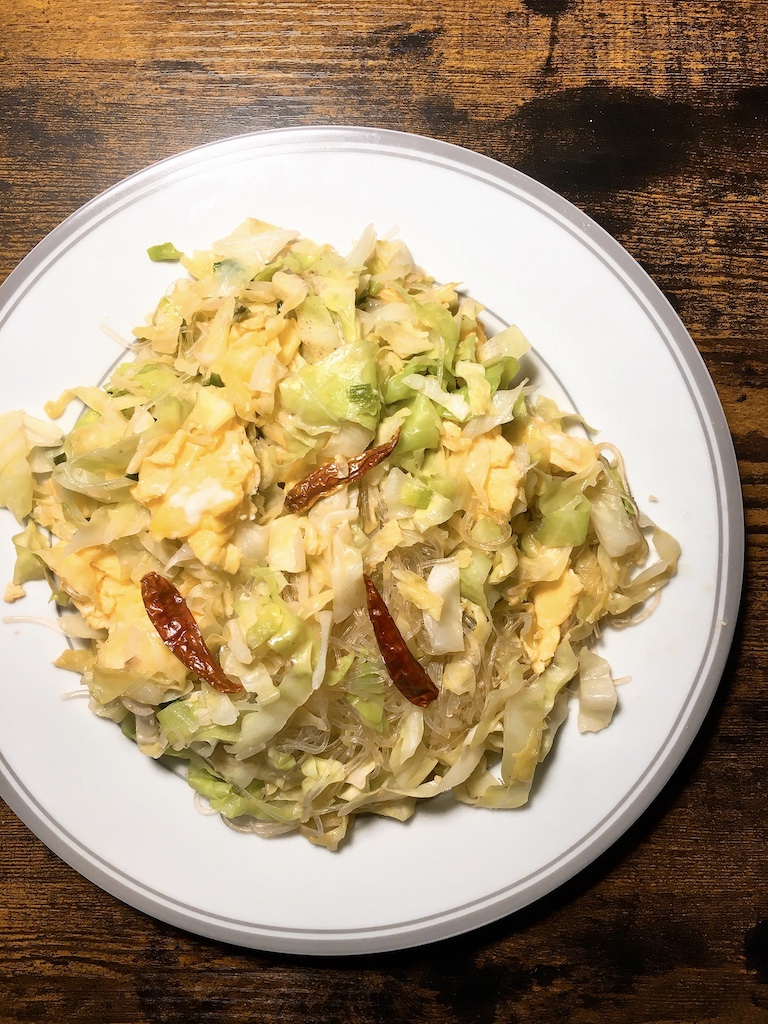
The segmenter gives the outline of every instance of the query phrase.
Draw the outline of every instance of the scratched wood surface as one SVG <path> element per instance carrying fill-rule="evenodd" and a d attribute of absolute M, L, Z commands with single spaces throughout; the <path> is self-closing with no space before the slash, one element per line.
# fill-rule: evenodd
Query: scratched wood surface
<path fill-rule="evenodd" d="M 270 0 L 8 0 L 0 8 L 0 281 L 51 228 L 95 194 L 154 160 L 224 136 L 279 126 L 334 123 L 400 128 L 462 144 L 520 168 L 561 192 L 614 234 L 656 279 L 686 323 L 714 378 L 734 436 L 742 474 L 749 545 L 743 610 L 723 685 L 702 731 L 668 788 L 624 838 L 577 879 L 526 911 L 471 935 L 410 952 L 327 962 L 240 951 L 160 925 L 103 893 L 59 861 L 1 804 L 0 810 L 0 1020 L 140 1024 L 427 1022 L 626 1024 L 768 1023 L 768 700 L 766 423 L 768 155 L 768 1 L 742 0 L 436 0 L 433 4 Z"/>

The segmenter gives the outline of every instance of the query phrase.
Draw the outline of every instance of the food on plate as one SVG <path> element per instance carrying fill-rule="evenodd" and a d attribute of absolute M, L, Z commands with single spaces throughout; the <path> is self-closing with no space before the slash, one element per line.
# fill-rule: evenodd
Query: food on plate
<path fill-rule="evenodd" d="M 144 754 L 182 768 L 190 786 L 232 826 L 269 836 L 297 830 L 313 842 L 335 850 L 361 812 L 408 820 L 420 800 L 451 792 L 458 801 L 490 808 L 516 808 L 526 803 L 535 773 L 574 699 L 582 731 L 607 726 L 616 704 L 615 680 L 595 644 L 604 626 L 642 616 L 676 570 L 679 546 L 637 510 L 619 454 L 529 384 L 519 369 L 529 343 L 515 325 L 489 337 L 478 301 L 420 270 L 403 242 L 366 231 L 348 255 L 252 218 L 209 249 L 183 256 L 171 243 L 152 248 L 153 259 L 180 261 L 187 272 L 169 289 L 103 386 L 73 387 L 46 408 L 54 421 L 74 402 L 83 409 L 68 432 L 18 411 L 0 417 L 0 500 L 19 520 L 16 566 L 5 597 L 15 601 L 32 579 L 49 581 L 70 643 L 56 663 L 81 675 L 94 713 L 118 723 Z"/>

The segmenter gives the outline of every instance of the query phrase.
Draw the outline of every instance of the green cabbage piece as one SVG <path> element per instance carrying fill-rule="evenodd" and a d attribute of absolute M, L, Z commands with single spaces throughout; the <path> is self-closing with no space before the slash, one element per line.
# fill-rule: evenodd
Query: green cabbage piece
<path fill-rule="evenodd" d="M 238 741 L 226 747 L 228 751 L 240 759 L 262 751 L 269 742 L 286 724 L 294 712 L 307 701 L 312 692 L 313 660 L 314 642 L 308 641 L 292 658 L 279 683 L 278 698 L 256 710 L 244 712 L 241 717 L 241 732 Z"/>
<path fill-rule="evenodd" d="M 13 584 L 22 585 L 31 581 L 45 579 L 47 574 L 46 565 L 37 553 L 50 547 L 48 539 L 32 520 L 29 520 L 23 530 L 11 538 L 16 551 L 16 558 L 13 574 Z"/>
<path fill-rule="evenodd" d="M 542 515 L 542 522 L 535 534 L 536 539 L 546 547 L 577 547 L 586 541 L 591 519 L 591 504 L 582 491 L 583 481 L 577 478 L 566 480 L 550 479 L 545 486 L 544 492 L 539 499 L 539 510 Z"/>
<path fill-rule="evenodd" d="M 288 375 L 278 386 L 283 409 L 307 425 L 331 430 L 344 422 L 356 422 L 373 432 L 378 424 L 380 403 L 376 366 L 373 349 L 369 343 L 361 341 L 357 344 L 345 344 L 317 363 L 308 363 L 299 370 Z M 359 402 L 360 388 L 366 388 L 367 401 Z"/>
<path fill-rule="evenodd" d="M 212 809 L 229 819 L 247 816 L 263 821 L 281 822 L 295 820 L 297 808 L 294 804 L 286 803 L 277 806 L 262 799 L 261 795 L 265 784 L 258 779 L 243 789 L 214 774 L 205 767 L 191 764 L 187 772 L 187 782 L 194 790 L 207 799 Z"/>
<path fill-rule="evenodd" d="M 441 419 L 433 402 L 424 395 L 411 393 L 413 397 L 396 407 L 397 411 L 408 409 L 408 415 L 401 424 L 399 440 L 394 455 L 395 459 L 414 452 L 438 448 L 440 441 L 440 427 Z"/>
<path fill-rule="evenodd" d="M 165 261 L 176 262 L 182 257 L 183 253 L 176 248 L 171 242 L 160 243 L 147 248 L 147 253 L 150 259 L 154 262 L 161 262 Z"/>
<path fill-rule="evenodd" d="M 207 722 L 205 714 L 206 708 L 205 703 L 197 699 L 183 698 L 165 705 L 155 714 L 164 734 L 171 745 L 178 750 L 188 747 L 193 740 L 199 742 L 223 741 L 230 743 L 236 742 L 240 735 L 239 723 L 228 725 L 218 725 Z M 200 694 L 193 694 L 198 699 Z"/>
<path fill-rule="evenodd" d="M 446 370 L 452 371 L 456 349 L 459 339 L 459 325 L 450 310 L 439 303 L 431 301 L 421 301 L 401 288 L 399 290 L 419 323 L 434 332 L 438 340 L 438 347 L 434 354 L 441 366 Z"/>

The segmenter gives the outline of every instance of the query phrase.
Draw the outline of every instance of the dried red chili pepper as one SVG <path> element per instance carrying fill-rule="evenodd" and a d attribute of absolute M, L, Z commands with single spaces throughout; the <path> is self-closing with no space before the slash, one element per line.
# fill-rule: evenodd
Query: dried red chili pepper
<path fill-rule="evenodd" d="M 369 616 L 380 651 L 393 683 L 402 694 L 413 704 L 420 707 L 426 707 L 439 696 L 439 691 L 423 667 L 414 656 L 408 647 L 378 590 L 368 576 L 364 576 Z"/>
<path fill-rule="evenodd" d="M 173 583 L 157 573 L 152 572 L 145 575 L 141 580 L 142 599 L 150 620 L 166 646 L 185 666 L 222 693 L 232 693 L 242 691 L 242 686 L 226 676 L 206 644 L 199 627 L 181 594 Z"/>
<path fill-rule="evenodd" d="M 390 440 L 379 446 L 368 449 L 360 455 L 348 460 L 348 467 L 346 471 L 333 462 L 310 473 L 286 493 L 285 510 L 291 512 L 304 511 L 310 507 L 320 498 L 338 489 L 348 483 L 360 478 L 390 455 L 394 450 L 398 442 L 400 434 L 399 428 Z"/>

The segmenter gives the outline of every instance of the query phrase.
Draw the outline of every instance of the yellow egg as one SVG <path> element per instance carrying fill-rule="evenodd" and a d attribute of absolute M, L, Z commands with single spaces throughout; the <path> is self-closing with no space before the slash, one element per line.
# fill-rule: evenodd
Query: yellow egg
<path fill-rule="evenodd" d="M 515 457 L 515 448 L 497 431 L 473 439 L 469 447 L 452 452 L 446 458 L 447 475 L 455 481 L 468 480 L 481 504 L 508 516 L 517 499 L 519 486 L 523 477 L 523 469 Z"/>
<path fill-rule="evenodd" d="M 530 658 L 532 666 L 537 673 L 541 673 L 553 657 L 561 640 L 561 628 L 573 612 L 579 595 L 583 589 L 583 585 L 572 569 L 566 569 L 556 581 L 536 583 L 531 589 L 531 597 L 534 615 L 534 623 L 528 638 L 523 639 L 524 646 Z"/>
<path fill-rule="evenodd" d="M 521 437 L 521 443 L 526 443 L 541 463 L 546 464 L 568 473 L 587 473 L 597 464 L 598 448 L 588 439 L 567 434 L 551 424 L 537 417 L 532 417 Z"/>
<path fill-rule="evenodd" d="M 206 396 L 202 407 L 200 398 L 184 427 L 144 458 L 139 469 L 139 481 L 131 492 L 135 500 L 151 511 L 149 531 L 154 539 L 180 539 L 188 541 L 196 557 L 205 564 L 236 571 L 239 564 L 239 554 L 230 542 L 234 529 L 246 514 L 248 497 L 257 485 L 259 473 L 255 454 L 242 426 L 230 424 L 235 414 L 227 402 L 217 396 Z M 210 433 L 196 436 L 205 427 Z"/>
<path fill-rule="evenodd" d="M 145 677 L 160 676 L 172 683 L 181 684 L 185 681 L 187 674 L 186 668 L 167 647 L 148 618 L 138 585 L 124 588 L 120 600 L 120 615 L 111 624 L 108 637 L 98 647 L 97 664 L 105 669 L 126 670 Z"/>

